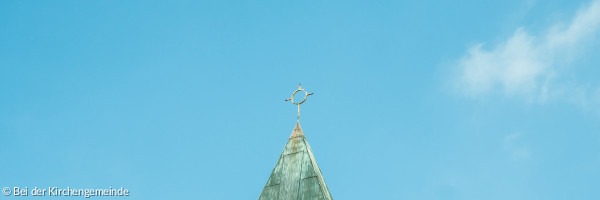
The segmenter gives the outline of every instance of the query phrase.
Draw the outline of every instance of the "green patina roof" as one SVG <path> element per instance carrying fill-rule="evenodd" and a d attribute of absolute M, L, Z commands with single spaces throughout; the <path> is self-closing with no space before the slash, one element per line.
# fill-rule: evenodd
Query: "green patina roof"
<path fill-rule="evenodd" d="M 333 200 L 329 191 L 314 157 L 311 149 L 305 138 L 300 125 L 297 123 L 286 145 L 261 194 L 258 200 Z"/>

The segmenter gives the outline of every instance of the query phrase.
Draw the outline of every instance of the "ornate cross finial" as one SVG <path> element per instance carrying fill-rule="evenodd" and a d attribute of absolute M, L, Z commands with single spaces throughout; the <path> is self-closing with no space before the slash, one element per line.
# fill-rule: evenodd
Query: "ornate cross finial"
<path fill-rule="evenodd" d="M 308 96 L 313 94 L 315 93 L 309 93 L 305 90 L 301 88 L 301 84 L 299 84 L 299 88 L 293 92 L 291 98 L 284 100 L 286 101 L 290 101 L 294 104 L 297 105 L 298 109 L 298 117 L 297 122 L 299 122 L 300 108 L 300 104 L 304 103 L 307 99 Z M 302 91 L 306 94 L 305 95 L 304 99 L 300 102 L 294 102 L 294 100 L 293 98 L 296 93 L 300 91 Z"/>

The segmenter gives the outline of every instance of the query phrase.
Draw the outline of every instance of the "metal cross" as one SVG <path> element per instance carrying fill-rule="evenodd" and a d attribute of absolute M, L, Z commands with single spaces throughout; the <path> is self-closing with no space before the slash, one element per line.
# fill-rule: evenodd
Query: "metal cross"
<path fill-rule="evenodd" d="M 297 122 L 299 122 L 300 108 L 300 104 L 304 103 L 309 95 L 313 95 L 315 93 L 308 93 L 306 90 L 302 89 L 300 84 L 299 83 L 299 88 L 293 92 L 291 98 L 284 100 L 286 101 L 290 101 L 294 104 L 297 105 L 298 109 L 298 117 Z M 294 100 L 293 98 L 296 93 L 300 91 L 302 91 L 306 94 L 305 95 L 304 99 L 300 102 L 294 102 Z"/>

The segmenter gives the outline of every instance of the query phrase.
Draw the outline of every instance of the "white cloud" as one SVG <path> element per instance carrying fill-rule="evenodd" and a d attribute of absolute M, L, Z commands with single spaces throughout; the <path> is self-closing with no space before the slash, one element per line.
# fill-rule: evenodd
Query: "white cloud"
<path fill-rule="evenodd" d="M 471 46 L 464 57 L 460 59 L 456 67 L 458 75 L 454 85 L 467 96 L 478 97 L 495 92 L 510 96 L 517 96 L 544 101 L 548 98 L 562 94 L 573 89 L 558 85 L 555 77 L 559 77 L 560 66 L 567 65 L 583 51 L 590 42 L 596 40 L 600 32 L 600 0 L 595 1 L 581 8 L 567 24 L 558 23 L 548 28 L 543 34 L 533 35 L 527 32 L 525 28 L 518 28 L 511 37 L 490 49 L 486 49 L 483 43 Z M 594 96 L 592 91 L 586 91 L 584 96 Z M 585 99 L 589 103 L 594 99 Z"/>

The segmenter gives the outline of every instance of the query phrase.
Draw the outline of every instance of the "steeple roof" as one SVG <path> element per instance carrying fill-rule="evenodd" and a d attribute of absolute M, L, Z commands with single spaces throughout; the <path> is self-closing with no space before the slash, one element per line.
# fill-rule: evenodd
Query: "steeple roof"
<path fill-rule="evenodd" d="M 329 191 L 309 145 L 298 122 L 297 123 L 286 145 L 258 200 L 333 200 Z"/>

